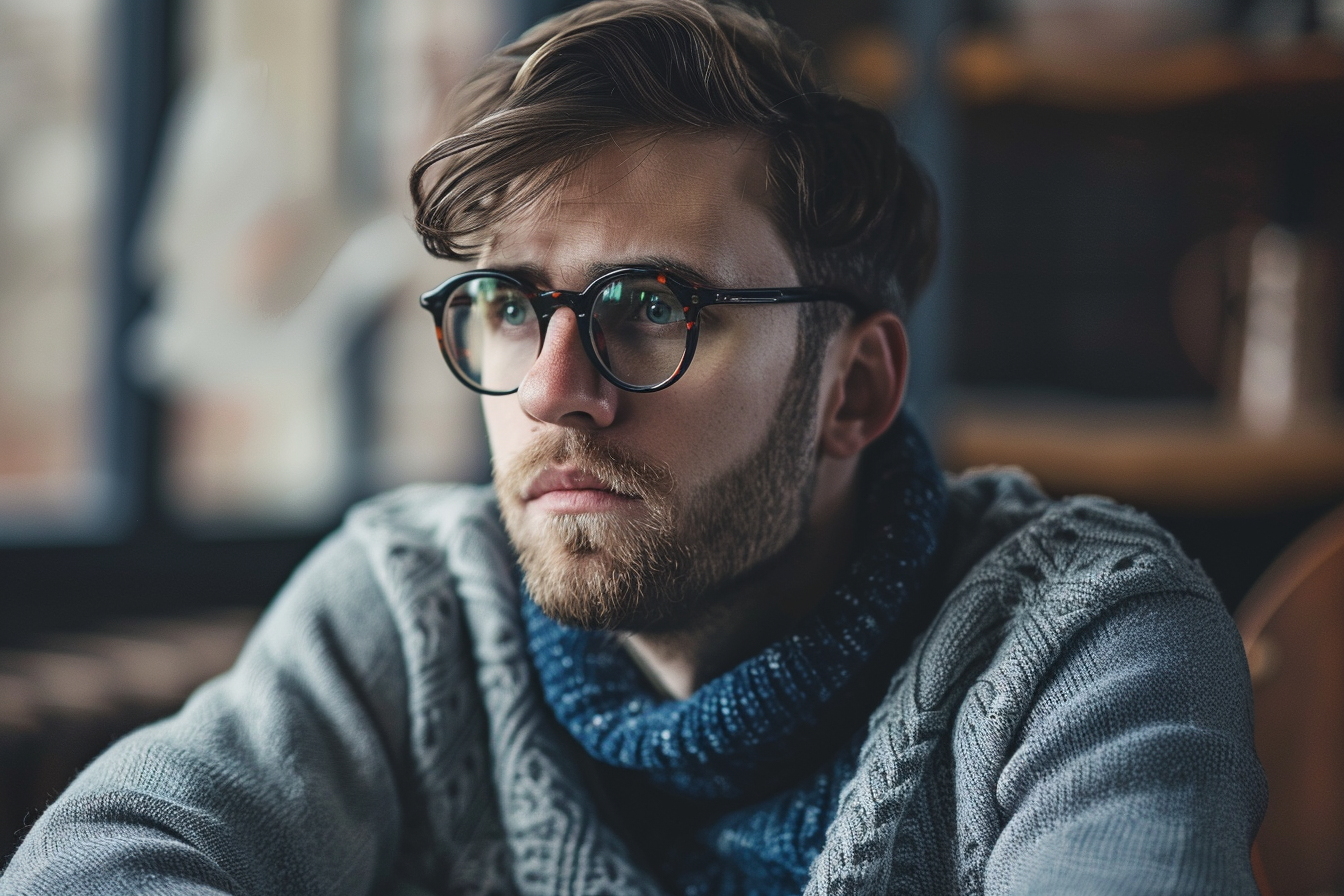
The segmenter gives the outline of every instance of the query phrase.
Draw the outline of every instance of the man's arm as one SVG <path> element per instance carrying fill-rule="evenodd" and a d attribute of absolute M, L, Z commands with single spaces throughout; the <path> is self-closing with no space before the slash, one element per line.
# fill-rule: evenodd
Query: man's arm
<path fill-rule="evenodd" d="M 232 671 L 201 688 L 176 716 L 131 734 L 94 761 L 36 823 L 0 881 L 0 894 L 30 896 L 90 894 L 363 894 L 390 875 L 402 831 L 397 773 L 406 744 L 406 677 L 394 622 L 369 569 L 364 549 L 344 534 L 330 538 L 300 569 L 259 624 Z"/>
<path fill-rule="evenodd" d="M 1180 595 L 1167 594 L 1126 600 L 1081 633 L 1066 649 L 1041 687 L 994 793 L 1005 823 L 985 868 L 985 894 L 1254 894 L 1258 891 L 1251 874 L 1248 851 L 1263 812 L 1266 786 L 1253 747 L 1248 675 L 1237 634 L 1221 605 Z"/>

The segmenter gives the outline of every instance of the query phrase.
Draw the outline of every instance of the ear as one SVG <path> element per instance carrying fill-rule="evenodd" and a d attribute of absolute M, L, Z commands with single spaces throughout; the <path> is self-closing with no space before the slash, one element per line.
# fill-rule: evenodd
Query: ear
<path fill-rule="evenodd" d="M 826 405 L 826 415 L 821 422 L 820 449 L 823 455 L 847 460 L 857 455 L 889 427 L 902 406 L 906 386 L 908 365 L 908 346 L 905 329 L 900 319 L 892 312 L 881 312 L 865 319 L 845 332 L 836 347 L 839 370 Z"/>

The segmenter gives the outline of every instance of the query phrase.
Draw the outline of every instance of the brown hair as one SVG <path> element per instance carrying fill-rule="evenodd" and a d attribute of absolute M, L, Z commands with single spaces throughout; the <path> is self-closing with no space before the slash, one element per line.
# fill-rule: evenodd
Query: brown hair
<path fill-rule="evenodd" d="M 418 229 L 429 252 L 442 257 L 465 260 L 478 253 L 496 222 L 521 208 L 597 151 L 613 134 L 744 130 L 762 136 L 768 147 L 768 177 L 776 226 L 792 252 L 800 279 L 806 284 L 844 289 L 871 306 L 905 314 L 928 280 L 936 253 L 938 205 L 930 182 L 900 143 L 888 117 L 829 90 L 808 47 L 779 24 L 735 5 L 691 0 L 598 0 L 543 22 L 491 55 L 461 89 L 449 135 L 417 162 L 409 178 Z"/>

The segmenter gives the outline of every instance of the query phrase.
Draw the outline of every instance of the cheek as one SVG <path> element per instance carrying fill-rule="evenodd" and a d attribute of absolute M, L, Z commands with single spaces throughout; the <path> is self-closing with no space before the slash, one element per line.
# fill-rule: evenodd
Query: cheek
<path fill-rule="evenodd" d="M 535 424 L 522 410 L 515 395 L 503 396 L 483 396 L 481 402 L 492 461 L 496 469 L 506 469 L 514 456 L 526 447 L 533 435 Z"/>
<path fill-rule="evenodd" d="M 693 420 L 684 423 L 701 436 L 701 441 L 690 448 L 716 470 L 727 469 L 759 447 L 779 406 L 795 352 L 795 309 L 728 308 L 709 326 L 684 379 L 672 388 L 681 390 L 686 412 L 693 415 Z"/>
<path fill-rule="evenodd" d="M 714 309 L 720 313 L 706 324 L 688 375 L 695 377 L 700 388 L 719 392 L 722 398 L 735 394 L 762 412 L 772 411 L 792 365 L 796 347 L 796 307 L 772 308 L 740 308 Z"/>

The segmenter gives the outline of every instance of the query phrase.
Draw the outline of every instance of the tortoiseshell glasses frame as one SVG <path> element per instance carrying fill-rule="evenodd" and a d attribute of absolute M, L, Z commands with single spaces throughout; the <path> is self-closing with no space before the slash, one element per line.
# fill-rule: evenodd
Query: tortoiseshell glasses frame
<path fill-rule="evenodd" d="M 620 389 L 637 393 L 657 392 L 674 384 L 689 368 L 698 340 L 701 310 L 708 307 L 727 305 L 771 305 L 823 301 L 838 301 L 861 312 L 868 310 L 857 300 L 842 291 L 812 287 L 726 289 L 696 284 L 665 270 L 643 267 L 624 267 L 602 274 L 581 291 L 544 290 L 509 272 L 478 269 L 457 275 L 421 297 L 421 305 L 432 313 L 440 349 L 453 374 L 467 387 L 485 395 L 506 395 L 516 391 L 541 350 L 549 323 L 559 309 L 568 307 L 575 316 L 583 350 L 602 376 Z"/>

